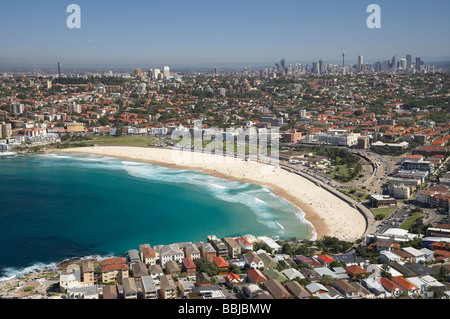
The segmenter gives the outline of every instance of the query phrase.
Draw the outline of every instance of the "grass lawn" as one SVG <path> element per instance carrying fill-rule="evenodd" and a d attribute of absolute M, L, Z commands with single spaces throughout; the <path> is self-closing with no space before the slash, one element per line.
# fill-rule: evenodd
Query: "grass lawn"
<path fill-rule="evenodd" d="M 326 175 L 335 180 L 343 182 L 348 182 L 355 178 L 359 175 L 359 172 L 354 174 L 354 178 L 352 178 L 352 174 L 351 174 L 353 170 L 357 169 L 357 167 L 350 167 L 347 165 L 339 165 L 334 168 L 334 169 L 327 173 L 326 174 Z"/>
<path fill-rule="evenodd" d="M 424 213 L 420 212 L 417 212 L 413 213 L 405 219 L 401 225 L 398 227 L 407 230 L 411 228 L 416 222 L 416 220 L 420 218 L 424 218 L 426 216 Z"/>
<path fill-rule="evenodd" d="M 393 206 L 391 207 L 375 208 L 371 208 L 371 210 L 376 218 L 379 219 L 385 219 L 394 213 L 398 207 L 397 206 Z"/>
<path fill-rule="evenodd" d="M 369 195 L 366 194 L 365 190 L 364 190 L 360 188 L 338 188 L 339 191 L 356 200 L 358 200 L 362 202 L 365 202 L 369 200 Z"/>

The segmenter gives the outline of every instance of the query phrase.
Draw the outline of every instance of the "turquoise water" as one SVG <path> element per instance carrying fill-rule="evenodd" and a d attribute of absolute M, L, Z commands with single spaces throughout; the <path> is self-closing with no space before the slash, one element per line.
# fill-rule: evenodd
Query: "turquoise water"
<path fill-rule="evenodd" d="M 90 155 L 43 154 L 0 159 L 0 277 L 7 277 L 26 268 L 40 267 L 74 257 L 124 255 L 128 249 L 137 249 L 139 244 L 148 243 L 152 246 L 187 241 L 206 241 L 208 235 L 215 235 L 219 238 L 249 234 L 257 236 L 278 236 L 282 238 L 311 238 L 312 231 L 301 210 L 289 202 L 275 195 L 268 187 L 223 179 L 192 170 L 179 170 L 145 163 L 125 161 L 120 159 Z"/>

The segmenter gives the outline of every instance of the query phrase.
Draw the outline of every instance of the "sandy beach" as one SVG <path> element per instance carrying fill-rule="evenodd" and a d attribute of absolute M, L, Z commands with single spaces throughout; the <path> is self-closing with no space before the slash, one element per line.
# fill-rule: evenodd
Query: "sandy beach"
<path fill-rule="evenodd" d="M 216 155 L 188 152 L 162 148 L 153 148 L 118 146 L 96 146 L 59 150 L 57 152 L 99 155 L 138 161 L 142 161 L 174 168 L 189 169 L 196 169 L 219 177 L 269 186 L 279 196 L 284 198 L 300 208 L 305 212 L 305 217 L 314 227 L 318 239 L 324 236 L 332 236 L 343 240 L 352 241 L 360 238 L 364 233 L 366 226 L 365 220 L 361 213 L 340 199 L 302 177 L 271 165 L 263 164 L 253 161 L 248 161 Z"/>

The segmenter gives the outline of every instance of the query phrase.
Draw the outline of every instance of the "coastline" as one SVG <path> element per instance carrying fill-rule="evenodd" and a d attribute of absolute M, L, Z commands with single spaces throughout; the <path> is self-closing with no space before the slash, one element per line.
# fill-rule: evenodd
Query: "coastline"
<path fill-rule="evenodd" d="M 62 153 L 85 154 L 113 157 L 131 161 L 145 162 L 157 165 L 178 169 L 198 170 L 214 176 L 226 179 L 262 185 L 270 187 L 274 193 L 300 208 L 305 214 L 304 219 L 313 226 L 313 230 L 317 239 L 327 236 L 335 237 L 347 241 L 353 241 L 362 237 L 365 231 L 366 223 L 361 213 L 341 200 L 304 178 L 281 169 L 274 170 L 272 166 L 255 162 L 215 155 L 181 151 L 164 148 L 150 148 L 126 146 L 96 146 L 50 151 L 54 153 Z"/>

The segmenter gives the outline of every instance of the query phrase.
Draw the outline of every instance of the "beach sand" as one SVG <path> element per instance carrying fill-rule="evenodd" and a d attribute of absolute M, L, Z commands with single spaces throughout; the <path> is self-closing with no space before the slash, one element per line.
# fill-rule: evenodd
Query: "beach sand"
<path fill-rule="evenodd" d="M 263 164 L 253 161 L 248 161 L 216 155 L 182 151 L 164 148 L 154 148 L 119 146 L 96 146 L 88 147 L 58 150 L 54 152 L 64 153 L 88 154 L 106 156 L 135 161 L 141 161 L 174 168 L 199 170 L 218 177 L 269 186 L 278 195 L 289 201 L 303 210 L 306 218 L 313 226 L 318 240 L 324 236 L 329 236 L 348 241 L 353 241 L 363 236 L 366 228 L 366 221 L 360 212 L 335 196 L 306 179 L 302 177 L 271 165 Z"/>

